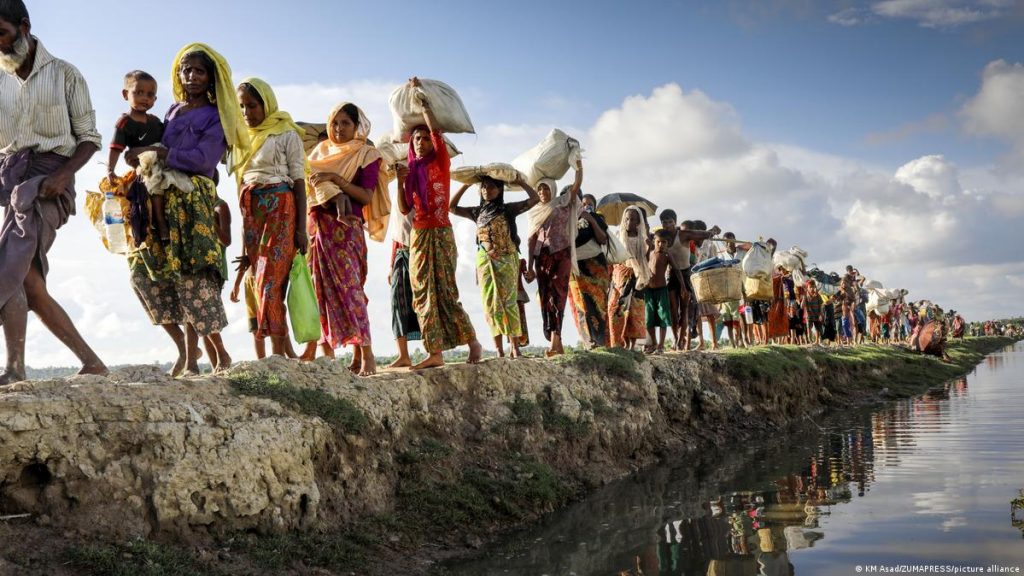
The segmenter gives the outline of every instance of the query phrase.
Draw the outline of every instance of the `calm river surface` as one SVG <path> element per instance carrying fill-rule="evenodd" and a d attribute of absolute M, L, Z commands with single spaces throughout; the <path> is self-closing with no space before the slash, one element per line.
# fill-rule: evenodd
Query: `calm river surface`
<path fill-rule="evenodd" d="M 439 568 L 438 573 L 455 575 L 646 576 L 844 575 L 884 573 L 887 567 L 930 565 L 933 573 L 951 573 L 953 567 L 993 574 L 991 566 L 1024 575 L 1024 510 L 1016 512 L 1017 526 L 1011 520 L 1011 503 L 1024 487 L 1024 342 L 990 356 L 966 378 L 941 385 L 924 395 L 872 410 L 833 415 L 823 422 L 807 422 L 794 431 L 714 453 L 704 453 L 609 486 L 527 532 L 516 534 L 482 551 L 480 558 Z"/>

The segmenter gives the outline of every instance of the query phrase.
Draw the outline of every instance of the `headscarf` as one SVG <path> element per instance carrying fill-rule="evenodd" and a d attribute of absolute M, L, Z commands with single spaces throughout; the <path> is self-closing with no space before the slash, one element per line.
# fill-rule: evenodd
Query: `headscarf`
<path fill-rule="evenodd" d="M 505 217 L 507 222 L 510 235 L 513 244 L 517 245 L 521 242 L 518 234 L 515 215 L 508 215 L 507 207 L 504 201 L 504 182 L 496 181 L 502 187 L 501 191 L 495 199 L 489 201 L 484 199 L 483 194 L 483 182 L 480 183 L 481 192 L 479 212 L 476 221 L 477 224 L 480 228 L 486 226 L 497 217 Z"/>
<path fill-rule="evenodd" d="M 632 269 L 637 280 L 636 289 L 641 289 L 648 284 L 652 276 L 647 263 L 647 240 L 649 232 L 646 220 L 642 211 L 637 206 L 628 206 L 623 213 L 622 223 L 618 230 L 618 235 L 621 242 L 626 248 L 629 257 L 625 264 Z M 637 235 L 633 237 L 629 236 L 625 221 L 625 215 L 631 211 L 636 212 L 639 220 Z"/>
<path fill-rule="evenodd" d="M 236 174 L 239 185 L 248 166 L 269 137 L 295 131 L 301 138 L 306 132 L 295 123 L 289 113 L 279 110 L 276 96 L 270 85 L 260 78 L 250 77 L 243 80 L 241 84 L 248 84 L 258 93 L 263 103 L 265 117 L 261 124 L 254 128 L 247 128 L 252 148 L 244 156 L 239 158 L 239 169 Z M 305 161 L 305 170 L 307 177 L 310 172 L 308 157 Z"/>
<path fill-rule="evenodd" d="M 358 106 L 359 118 L 355 136 L 345 143 L 335 140 L 331 125 L 336 117 L 348 103 L 342 102 L 333 108 L 327 119 L 328 139 L 317 144 L 307 157 L 312 171 L 334 173 L 349 181 L 354 179 L 357 171 L 381 159 L 381 154 L 366 141 L 371 128 L 370 121 Z M 363 217 L 372 240 L 383 241 L 387 231 L 391 205 L 387 192 L 387 178 L 379 177 L 375 188 L 371 192 L 371 202 L 363 207 Z M 308 184 L 307 195 L 310 206 L 320 206 L 341 193 L 340 189 L 319 190 Z"/>
<path fill-rule="evenodd" d="M 420 158 L 416 156 L 414 144 L 413 140 L 417 131 L 430 129 L 425 125 L 420 125 L 412 129 L 412 137 L 409 142 L 408 155 L 409 174 L 408 174 L 405 185 L 407 197 L 409 196 L 409 190 L 420 198 L 421 205 L 426 205 L 428 193 L 428 167 L 436 158 L 437 151 L 432 149 L 431 152 Z"/>
<path fill-rule="evenodd" d="M 570 217 L 566 219 L 566 236 L 569 240 L 570 256 L 572 263 L 572 272 L 575 276 L 579 274 L 578 264 L 576 258 L 576 252 L 575 241 L 578 228 L 578 215 L 580 202 L 579 195 L 571 192 L 571 187 L 566 187 L 567 192 L 557 196 L 557 183 L 552 179 L 544 178 L 538 181 L 538 187 L 542 184 L 548 185 L 552 198 L 548 203 L 540 202 L 528 211 L 529 237 L 536 235 L 556 209 L 567 209 L 571 211 Z"/>
<path fill-rule="evenodd" d="M 215 84 L 214 89 L 215 102 L 228 146 L 228 173 L 235 173 L 241 166 L 237 160 L 249 155 L 250 145 L 248 129 L 242 118 L 236 95 L 229 65 L 221 55 L 205 44 L 193 43 L 187 45 L 178 52 L 172 65 L 172 93 L 176 102 L 185 101 L 185 91 L 180 79 L 181 61 L 186 54 L 197 52 L 205 53 L 214 63 Z"/>

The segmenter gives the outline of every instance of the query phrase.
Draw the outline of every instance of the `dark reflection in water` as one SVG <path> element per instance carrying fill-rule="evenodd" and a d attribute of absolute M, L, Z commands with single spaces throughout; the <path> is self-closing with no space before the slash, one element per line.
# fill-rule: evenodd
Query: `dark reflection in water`
<path fill-rule="evenodd" d="M 487 549 L 481 558 L 440 568 L 440 574 L 712 576 L 854 574 L 854 566 L 951 563 L 960 566 L 1009 565 L 1024 568 L 1024 542 L 1007 509 L 1024 485 L 1024 429 L 1019 420 L 1024 411 L 1024 390 L 1018 368 L 1024 363 L 1024 344 L 991 356 L 968 377 L 875 411 L 863 410 L 835 415 L 820 423 L 807 420 L 789 433 L 722 450 L 687 456 L 679 462 L 609 486 L 530 531 Z"/>

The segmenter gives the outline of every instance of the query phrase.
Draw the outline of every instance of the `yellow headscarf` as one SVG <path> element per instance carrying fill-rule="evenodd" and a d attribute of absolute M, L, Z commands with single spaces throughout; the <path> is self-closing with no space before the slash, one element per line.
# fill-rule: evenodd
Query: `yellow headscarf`
<path fill-rule="evenodd" d="M 265 143 L 268 137 L 294 131 L 299 134 L 300 138 L 305 135 L 305 130 L 295 123 L 289 113 L 279 110 L 276 96 L 269 84 L 259 78 L 252 77 L 244 79 L 241 84 L 249 84 L 256 90 L 263 102 L 265 115 L 263 122 L 255 128 L 247 128 L 251 144 L 251 148 L 244 157 L 240 157 L 238 162 L 239 168 L 236 174 L 240 186 L 245 170 L 257 153 Z M 305 163 L 306 176 L 310 175 L 310 165 L 307 157 Z"/>
<path fill-rule="evenodd" d="M 319 143 L 310 153 L 308 157 L 310 168 L 316 172 L 326 172 L 338 174 L 347 181 L 352 181 L 358 169 L 363 168 L 382 158 L 379 152 L 367 142 L 371 127 L 370 121 L 359 108 L 359 120 L 354 138 L 344 143 L 335 140 L 331 124 L 347 102 L 343 102 L 334 107 L 328 117 L 327 124 L 328 139 Z M 391 206 L 387 190 L 387 178 L 381 173 L 376 186 L 371 192 L 371 202 L 363 207 L 363 215 L 371 239 L 382 242 L 386 236 Z M 341 191 L 334 191 L 329 195 L 307 183 L 307 197 L 309 206 L 321 206 Z"/>
<path fill-rule="evenodd" d="M 200 43 L 193 43 L 187 45 L 178 52 L 172 64 L 172 89 L 175 102 L 185 101 L 185 92 L 179 76 L 182 58 L 187 54 L 194 52 L 204 52 L 215 64 L 215 83 L 214 90 L 215 102 L 228 146 L 228 173 L 235 173 L 240 166 L 237 160 L 249 155 L 250 145 L 248 129 L 242 118 L 236 95 L 229 65 L 221 55 L 207 45 Z"/>

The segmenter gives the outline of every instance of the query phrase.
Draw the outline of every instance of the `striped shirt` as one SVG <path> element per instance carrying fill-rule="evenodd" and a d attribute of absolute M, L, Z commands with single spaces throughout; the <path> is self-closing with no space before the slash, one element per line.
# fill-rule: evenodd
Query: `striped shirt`
<path fill-rule="evenodd" d="M 91 142 L 100 147 L 103 141 L 96 127 L 95 112 L 92 106 L 87 85 L 81 73 L 72 65 L 51 55 L 36 38 L 36 49 L 33 69 L 25 81 L 16 75 L 0 72 L 0 154 L 9 155 L 24 149 L 32 149 L 37 153 L 51 152 L 70 157 L 80 143 Z"/>

